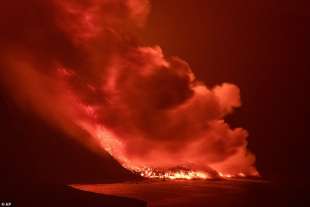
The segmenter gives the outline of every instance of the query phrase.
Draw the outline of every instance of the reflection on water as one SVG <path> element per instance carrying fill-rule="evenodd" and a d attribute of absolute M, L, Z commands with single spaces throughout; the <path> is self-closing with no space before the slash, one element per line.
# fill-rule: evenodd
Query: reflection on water
<path fill-rule="evenodd" d="M 152 181 L 133 182 L 109 184 L 100 184 L 82 185 L 76 184 L 71 186 L 81 190 L 104 194 L 135 198 L 147 201 L 149 207 L 178 207 L 185 206 L 189 207 L 222 206 L 247 206 L 249 203 L 254 205 L 255 199 L 252 194 L 254 191 L 256 196 L 258 191 L 268 185 L 268 183 L 264 181 L 254 180 L 224 180 L 216 181 L 194 180 Z"/>

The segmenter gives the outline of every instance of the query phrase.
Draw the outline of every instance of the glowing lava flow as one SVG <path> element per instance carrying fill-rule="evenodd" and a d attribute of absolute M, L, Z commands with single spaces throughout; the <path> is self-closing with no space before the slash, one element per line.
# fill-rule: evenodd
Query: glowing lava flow
<path fill-rule="evenodd" d="M 171 171 L 161 172 L 154 170 L 150 168 L 148 168 L 143 171 L 139 173 L 142 177 L 160 179 L 168 179 L 172 180 L 179 179 L 184 179 L 188 180 L 195 179 L 206 179 L 211 178 L 208 174 L 203 172 L 197 171 L 193 171 L 191 170 L 187 171 L 183 170 L 177 171 Z"/>
<path fill-rule="evenodd" d="M 181 179 L 185 180 L 200 179 L 204 180 L 209 179 L 221 179 L 240 178 L 244 178 L 249 177 L 243 173 L 239 173 L 235 175 L 229 174 L 218 173 L 215 175 L 211 175 L 205 172 L 199 171 L 187 170 L 171 171 L 169 170 L 162 172 L 155 169 L 147 168 L 138 172 L 142 177 L 154 179 L 167 179 L 172 180 Z M 251 175 L 251 177 L 259 177 L 259 175 Z"/>
<path fill-rule="evenodd" d="M 185 167 L 181 166 L 169 168 L 144 167 L 140 167 L 130 160 L 128 160 L 124 154 L 124 148 L 123 143 L 119 140 L 120 138 L 107 128 L 99 124 L 90 124 L 87 122 L 79 122 L 78 124 L 92 135 L 92 137 L 96 138 L 100 144 L 102 148 L 106 151 L 119 162 L 122 166 L 135 174 L 145 178 L 166 180 L 188 180 L 199 179 L 203 180 L 212 179 L 224 179 L 239 178 L 256 177 L 260 177 L 259 173 L 256 170 L 252 173 L 248 173 L 240 172 L 235 174 L 223 173 L 219 171 L 215 171 L 214 169 L 206 170 L 195 170 L 191 167 Z M 96 110 L 94 107 L 80 103 L 80 107 L 96 122 Z"/>

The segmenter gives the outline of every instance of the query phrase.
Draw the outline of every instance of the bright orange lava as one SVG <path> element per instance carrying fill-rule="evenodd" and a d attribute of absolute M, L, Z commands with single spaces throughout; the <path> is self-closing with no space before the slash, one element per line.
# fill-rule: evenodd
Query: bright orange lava
<path fill-rule="evenodd" d="M 156 172 L 156 171 L 149 168 L 147 168 L 147 169 L 141 172 L 140 173 L 140 174 L 142 177 L 160 179 L 168 179 L 172 180 L 179 179 L 188 179 L 186 180 L 195 179 L 206 179 L 210 178 L 207 173 L 202 172 L 198 171 L 184 171 L 182 170 L 174 172 L 172 171 L 167 171 L 162 173 Z"/>
<path fill-rule="evenodd" d="M 165 179 L 172 180 L 181 179 L 185 180 L 200 179 L 204 180 L 211 179 L 216 179 L 220 178 L 220 179 L 241 178 L 245 178 L 250 176 L 253 177 L 259 177 L 259 174 L 247 175 L 243 173 L 239 173 L 234 175 L 232 174 L 226 174 L 220 173 L 220 172 L 214 175 L 215 174 L 212 175 L 206 172 L 200 171 L 188 170 L 184 169 L 178 170 L 168 170 L 162 171 L 155 169 L 149 168 L 145 168 L 143 169 L 137 169 L 133 170 L 133 171 L 141 176 L 146 178 L 157 179 Z"/>

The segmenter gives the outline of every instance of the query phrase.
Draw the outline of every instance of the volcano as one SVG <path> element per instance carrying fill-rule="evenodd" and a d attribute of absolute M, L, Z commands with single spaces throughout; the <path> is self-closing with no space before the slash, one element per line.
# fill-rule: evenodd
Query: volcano
<path fill-rule="evenodd" d="M 297 1 L 243 1 L 137 0 L 11 0 L 1 2 L 0 34 L 0 183 L 0 205 L 5 206 L 105 206 L 113 207 L 138 206 L 241 206 L 306 206 L 302 199 L 308 197 L 309 185 L 307 122 L 309 69 L 308 44 L 309 34 L 308 7 Z"/>

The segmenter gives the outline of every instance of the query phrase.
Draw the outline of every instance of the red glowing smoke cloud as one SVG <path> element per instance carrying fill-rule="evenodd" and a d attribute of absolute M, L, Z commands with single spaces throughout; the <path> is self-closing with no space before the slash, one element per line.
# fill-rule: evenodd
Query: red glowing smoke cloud
<path fill-rule="evenodd" d="M 50 0 L 44 2 L 33 0 L 33 6 L 41 11 L 41 17 L 30 15 L 25 18 L 22 25 L 13 19 L 12 31 L 22 31 L 19 38 L 4 37 L 2 42 L 8 42 L 1 51 L 1 63 L 6 69 L 1 71 L 2 82 L 11 90 L 20 104 L 36 112 L 51 123 L 69 133 L 91 147 L 107 151 L 124 166 L 132 170 L 147 168 L 172 168 L 178 166 L 187 166 L 203 171 L 215 171 L 227 174 L 257 175 L 254 163 L 256 158 L 246 149 L 248 132 L 241 128 L 232 129 L 223 119 L 241 105 L 239 88 L 234 84 L 224 83 L 212 88 L 197 80 L 190 67 L 185 61 L 175 57 L 166 57 L 159 46 L 140 46 L 131 34 L 133 30 L 144 25 L 151 6 L 147 0 Z M 20 7 L 29 7 L 25 2 Z M 26 33 L 22 28 L 27 28 Z"/>

